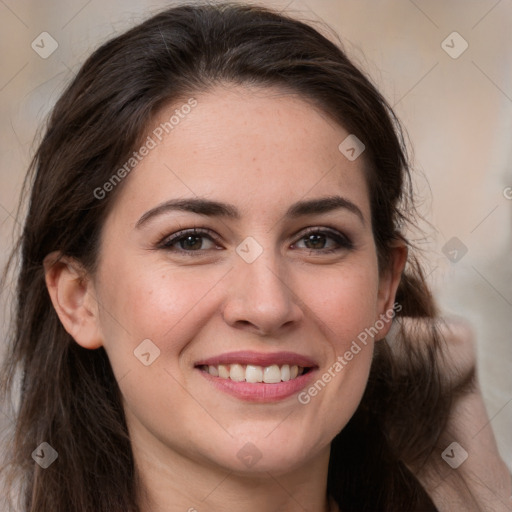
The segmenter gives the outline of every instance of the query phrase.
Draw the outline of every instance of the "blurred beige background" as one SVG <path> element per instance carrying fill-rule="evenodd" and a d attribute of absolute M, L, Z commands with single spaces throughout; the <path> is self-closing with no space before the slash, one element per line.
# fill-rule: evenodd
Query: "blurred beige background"
<path fill-rule="evenodd" d="M 448 313 L 462 315 L 471 321 L 477 334 L 480 377 L 489 415 L 503 456 L 512 469 L 512 92 L 512 2 L 508 0 L 294 0 L 260 2 L 288 11 L 314 23 L 327 22 L 340 37 L 348 53 L 374 80 L 396 111 L 406 128 L 414 151 L 414 165 L 419 172 L 417 185 L 424 198 L 422 211 L 433 224 L 428 238 L 423 241 L 429 279 L 444 310 Z M 11 245 L 18 196 L 24 173 L 34 149 L 34 136 L 66 82 L 71 79 L 90 52 L 118 31 L 125 29 L 173 2 L 136 0 L 44 0 L 0 0 L 0 163 L 0 263 L 4 262 Z M 41 32 L 48 32 L 59 46 L 50 56 L 43 54 L 52 49 L 47 35 L 45 49 L 36 47 L 42 57 L 30 45 L 40 44 Z M 0 331 L 5 333 L 6 311 L 10 304 L 9 290 L 4 290 Z"/>

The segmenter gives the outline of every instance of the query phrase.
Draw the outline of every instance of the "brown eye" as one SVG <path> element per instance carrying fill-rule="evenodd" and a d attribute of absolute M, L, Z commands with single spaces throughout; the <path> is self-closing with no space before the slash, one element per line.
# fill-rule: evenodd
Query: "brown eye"
<path fill-rule="evenodd" d="M 202 243 L 204 237 L 195 235 L 188 235 L 181 238 L 176 241 L 180 246 L 180 248 L 185 250 L 188 249 L 192 250 L 201 249 Z"/>
<path fill-rule="evenodd" d="M 340 250 L 353 248 L 352 242 L 345 236 L 334 231 L 328 230 L 313 229 L 302 236 L 299 242 L 304 241 L 305 245 L 304 248 L 313 252 L 326 253 L 331 253 Z"/>
<path fill-rule="evenodd" d="M 326 238 L 329 238 L 324 235 L 324 234 L 313 233 L 308 235 L 304 238 L 306 245 L 310 244 L 313 245 L 306 248 L 315 249 L 323 249 L 326 243 Z"/>
<path fill-rule="evenodd" d="M 174 252 L 190 253 L 199 252 L 213 248 L 214 247 L 204 247 L 205 240 L 210 241 L 213 246 L 215 246 L 214 240 L 206 231 L 195 229 L 192 229 L 181 231 L 166 238 L 159 244 L 159 248 L 160 248 Z M 179 246 L 176 249 L 175 246 Z"/>

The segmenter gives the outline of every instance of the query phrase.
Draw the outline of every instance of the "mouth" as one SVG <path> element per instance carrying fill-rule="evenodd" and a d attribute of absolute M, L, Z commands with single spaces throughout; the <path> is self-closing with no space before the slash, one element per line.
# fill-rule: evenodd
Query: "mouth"
<path fill-rule="evenodd" d="M 268 354 L 249 352 L 233 352 L 198 362 L 195 367 L 205 379 L 217 389 L 227 393 L 239 399 L 255 402 L 273 402 L 287 398 L 303 389 L 311 380 L 318 367 L 314 361 L 307 357 L 288 352 L 284 352 Z"/>
<path fill-rule="evenodd" d="M 223 364 L 215 365 L 202 365 L 198 367 L 200 370 L 220 379 L 228 379 L 235 382 L 259 383 L 276 384 L 293 380 L 309 372 L 312 368 L 288 364 L 280 365 L 274 364 L 269 366 L 249 365 L 245 365 L 238 363 L 227 365 Z"/>

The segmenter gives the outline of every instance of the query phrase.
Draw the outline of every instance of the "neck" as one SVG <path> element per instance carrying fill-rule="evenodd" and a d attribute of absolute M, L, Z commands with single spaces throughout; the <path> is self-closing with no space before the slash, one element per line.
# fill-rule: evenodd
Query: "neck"
<path fill-rule="evenodd" d="M 208 461 L 193 460 L 161 445 L 157 446 L 139 439 L 131 439 L 137 473 L 139 505 L 142 512 L 202 512 L 224 510 L 243 510 L 247 512 L 294 512 L 298 510 L 307 510 L 313 512 L 332 512 L 326 493 L 327 474 L 329 455 L 329 446 L 311 460 L 306 461 L 298 468 L 286 472 L 270 471 L 242 473 L 219 467 Z"/>

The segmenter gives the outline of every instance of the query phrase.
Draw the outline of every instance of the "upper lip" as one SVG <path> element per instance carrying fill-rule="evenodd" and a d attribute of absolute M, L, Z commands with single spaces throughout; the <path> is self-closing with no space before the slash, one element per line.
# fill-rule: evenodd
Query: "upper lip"
<path fill-rule="evenodd" d="M 205 365 L 212 366 L 232 364 L 252 365 L 265 367 L 273 365 L 281 366 L 285 364 L 294 365 L 305 367 L 316 367 L 316 362 L 309 357 L 299 354 L 291 352 L 282 352 L 266 353 L 250 351 L 235 351 L 211 357 L 197 362 L 195 366 L 201 366 Z"/>

